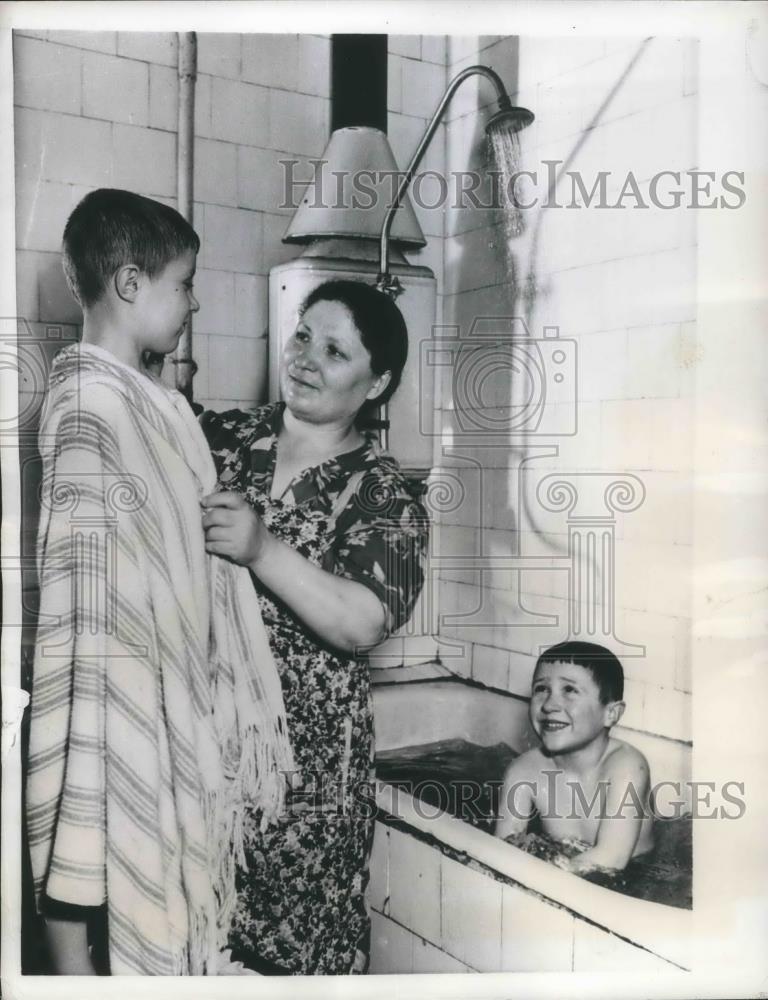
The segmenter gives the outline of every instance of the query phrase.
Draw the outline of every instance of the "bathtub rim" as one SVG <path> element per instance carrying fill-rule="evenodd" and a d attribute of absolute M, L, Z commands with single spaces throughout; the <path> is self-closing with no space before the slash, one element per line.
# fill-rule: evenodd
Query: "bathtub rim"
<path fill-rule="evenodd" d="M 387 823 L 387 816 L 395 823 L 413 828 L 435 845 L 442 845 L 465 854 L 500 876 L 500 881 L 516 885 L 569 912 L 686 972 L 691 970 L 690 957 L 693 911 L 630 897 L 584 880 L 460 820 L 445 813 L 436 819 L 424 816 L 411 794 L 378 779 L 376 783 L 376 803 L 382 822 Z"/>

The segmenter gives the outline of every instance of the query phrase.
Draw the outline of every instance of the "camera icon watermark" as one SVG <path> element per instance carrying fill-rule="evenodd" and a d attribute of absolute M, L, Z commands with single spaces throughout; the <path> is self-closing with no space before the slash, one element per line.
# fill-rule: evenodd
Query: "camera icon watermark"
<path fill-rule="evenodd" d="M 18 405 L 14 412 L 12 408 L 0 414 L 0 445 L 9 443 L 9 439 L 22 445 L 37 442 L 37 433 L 53 360 L 61 349 L 76 342 L 74 328 L 58 324 L 32 323 L 23 317 L 0 317 L 0 368 L 5 386 L 7 376 L 15 374 L 18 386 Z"/>
<path fill-rule="evenodd" d="M 473 437 L 501 436 L 508 438 L 574 436 L 577 432 L 577 344 L 575 340 L 562 338 L 558 326 L 544 326 L 541 337 L 532 337 L 522 317 L 477 317 L 472 324 L 468 336 L 460 338 L 457 327 L 434 327 L 434 338 L 422 340 L 420 347 L 420 377 L 422 386 L 427 386 L 438 368 L 444 370 L 443 404 L 451 404 L 457 433 Z M 433 430 L 429 414 L 420 413 L 420 432 L 425 435 L 439 435 L 442 430 Z"/>

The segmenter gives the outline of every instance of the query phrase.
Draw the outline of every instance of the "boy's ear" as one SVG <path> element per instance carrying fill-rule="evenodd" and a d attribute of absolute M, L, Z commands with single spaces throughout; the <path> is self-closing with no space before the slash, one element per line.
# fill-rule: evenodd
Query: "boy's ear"
<path fill-rule="evenodd" d="M 134 302 L 138 294 L 141 282 L 142 273 L 139 267 L 133 264 L 127 264 L 120 267 L 115 273 L 113 280 L 114 287 L 118 296 L 125 301 Z"/>
<path fill-rule="evenodd" d="M 608 703 L 605 708 L 606 727 L 612 727 L 618 723 L 623 715 L 626 707 L 624 701 L 614 701 Z"/>

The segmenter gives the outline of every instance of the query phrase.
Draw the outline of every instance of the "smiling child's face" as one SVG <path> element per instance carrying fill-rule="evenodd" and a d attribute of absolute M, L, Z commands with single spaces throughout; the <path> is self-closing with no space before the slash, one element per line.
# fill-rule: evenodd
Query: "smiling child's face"
<path fill-rule="evenodd" d="M 200 308 L 193 294 L 193 282 L 197 255 L 190 249 L 170 261 L 159 274 L 152 278 L 145 277 L 142 296 L 143 339 L 142 348 L 161 354 L 167 354 L 175 350 L 189 316 Z"/>
<path fill-rule="evenodd" d="M 569 662 L 541 663 L 534 674 L 529 712 L 532 725 L 545 750 L 552 755 L 566 754 L 582 749 L 604 734 L 605 730 L 615 723 L 620 712 L 617 708 L 621 703 L 613 702 L 605 704 L 601 701 L 599 687 L 588 669 Z"/>

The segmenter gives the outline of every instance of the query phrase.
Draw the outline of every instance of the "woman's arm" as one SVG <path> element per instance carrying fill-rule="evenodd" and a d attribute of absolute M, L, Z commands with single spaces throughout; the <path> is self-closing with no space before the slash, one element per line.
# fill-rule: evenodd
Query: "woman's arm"
<path fill-rule="evenodd" d="M 242 496 L 232 492 L 219 492 L 205 498 L 203 524 L 206 534 L 206 550 L 247 567 L 317 635 L 330 644 L 346 652 L 370 648 L 385 636 L 385 611 L 379 599 L 364 585 L 328 572 L 316 566 L 289 546 L 272 536 Z"/>

